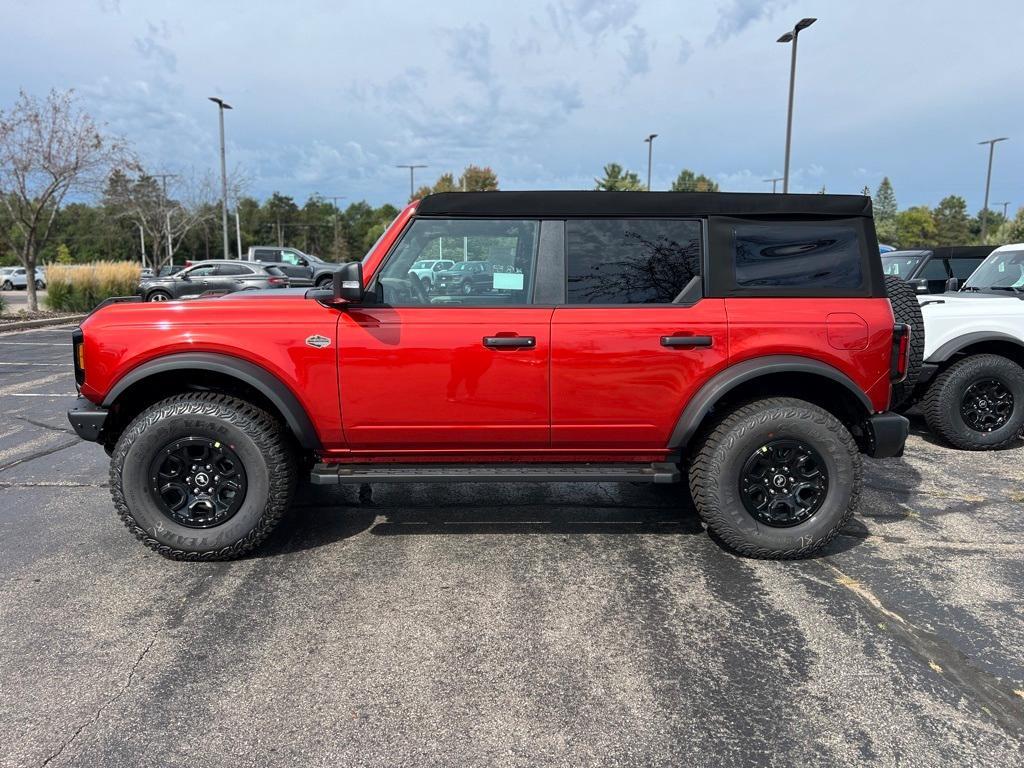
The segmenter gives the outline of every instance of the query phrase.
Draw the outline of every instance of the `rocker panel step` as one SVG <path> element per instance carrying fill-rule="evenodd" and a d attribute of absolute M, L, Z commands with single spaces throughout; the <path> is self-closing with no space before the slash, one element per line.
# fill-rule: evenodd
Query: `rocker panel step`
<path fill-rule="evenodd" d="M 681 477 L 678 465 L 671 463 L 549 463 L 459 464 L 398 464 L 386 463 L 364 464 L 322 464 L 315 465 L 311 472 L 311 482 L 318 485 L 357 484 L 376 482 L 392 483 L 415 482 L 643 482 L 663 484 L 680 482 Z"/>

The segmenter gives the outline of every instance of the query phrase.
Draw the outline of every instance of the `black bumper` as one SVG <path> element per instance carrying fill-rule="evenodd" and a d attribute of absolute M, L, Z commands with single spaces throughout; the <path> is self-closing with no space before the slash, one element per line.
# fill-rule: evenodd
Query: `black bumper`
<path fill-rule="evenodd" d="M 909 420 L 900 414 L 887 412 L 871 416 L 867 422 L 868 447 L 867 454 L 875 458 L 889 458 L 902 456 L 906 439 L 909 433 Z"/>
<path fill-rule="evenodd" d="M 69 421 L 77 434 L 83 439 L 95 442 L 99 441 L 101 431 L 108 414 L 108 409 L 96 405 L 84 397 L 79 397 L 74 407 L 68 410 L 67 414 Z"/>

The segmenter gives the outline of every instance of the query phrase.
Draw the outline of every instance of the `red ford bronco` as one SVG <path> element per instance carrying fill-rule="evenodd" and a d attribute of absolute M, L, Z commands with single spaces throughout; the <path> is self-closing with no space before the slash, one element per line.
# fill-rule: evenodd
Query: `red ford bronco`
<path fill-rule="evenodd" d="M 257 546 L 282 518 L 300 476 L 318 484 L 477 481 L 678 483 L 685 478 L 702 521 L 728 548 L 750 557 L 803 557 L 828 543 L 854 512 L 862 486 L 861 455 L 900 456 L 908 430 L 906 418 L 888 411 L 894 385 L 908 373 L 911 327 L 895 316 L 886 290 L 868 198 L 853 196 L 679 193 L 499 192 L 437 194 L 408 205 L 361 262 L 348 263 L 335 277 L 333 288 L 252 292 L 194 302 L 112 303 L 95 311 L 74 334 L 74 365 L 81 398 L 68 417 L 80 437 L 101 443 L 111 455 L 110 483 L 114 504 L 127 526 L 145 544 L 173 559 L 219 559 L 239 556 Z M 450 287 L 426 286 L 410 269 L 421 259 L 452 260 Z"/>

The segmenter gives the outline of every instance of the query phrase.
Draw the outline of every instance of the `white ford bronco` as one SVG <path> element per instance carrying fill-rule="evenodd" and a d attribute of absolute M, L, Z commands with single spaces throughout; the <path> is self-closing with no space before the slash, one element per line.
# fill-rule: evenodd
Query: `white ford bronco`
<path fill-rule="evenodd" d="M 1016 443 L 1024 426 L 1024 242 L 1000 247 L 992 252 L 959 291 L 920 297 L 925 329 L 924 361 L 915 392 L 930 430 L 958 449 L 981 450 L 1003 448 Z"/>

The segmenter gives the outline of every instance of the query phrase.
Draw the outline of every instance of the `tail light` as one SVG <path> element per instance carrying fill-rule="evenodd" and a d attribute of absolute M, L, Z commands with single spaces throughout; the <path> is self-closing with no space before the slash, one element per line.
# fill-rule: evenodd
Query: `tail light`
<path fill-rule="evenodd" d="M 890 362 L 890 378 L 895 384 L 904 381 L 908 374 L 910 362 L 910 344 L 912 328 L 909 324 L 896 324 L 893 328 L 892 348 Z"/>
<path fill-rule="evenodd" d="M 272 276 L 268 278 L 268 284 L 272 286 L 282 286 L 287 285 L 288 279 L 284 277 L 276 277 Z"/>

